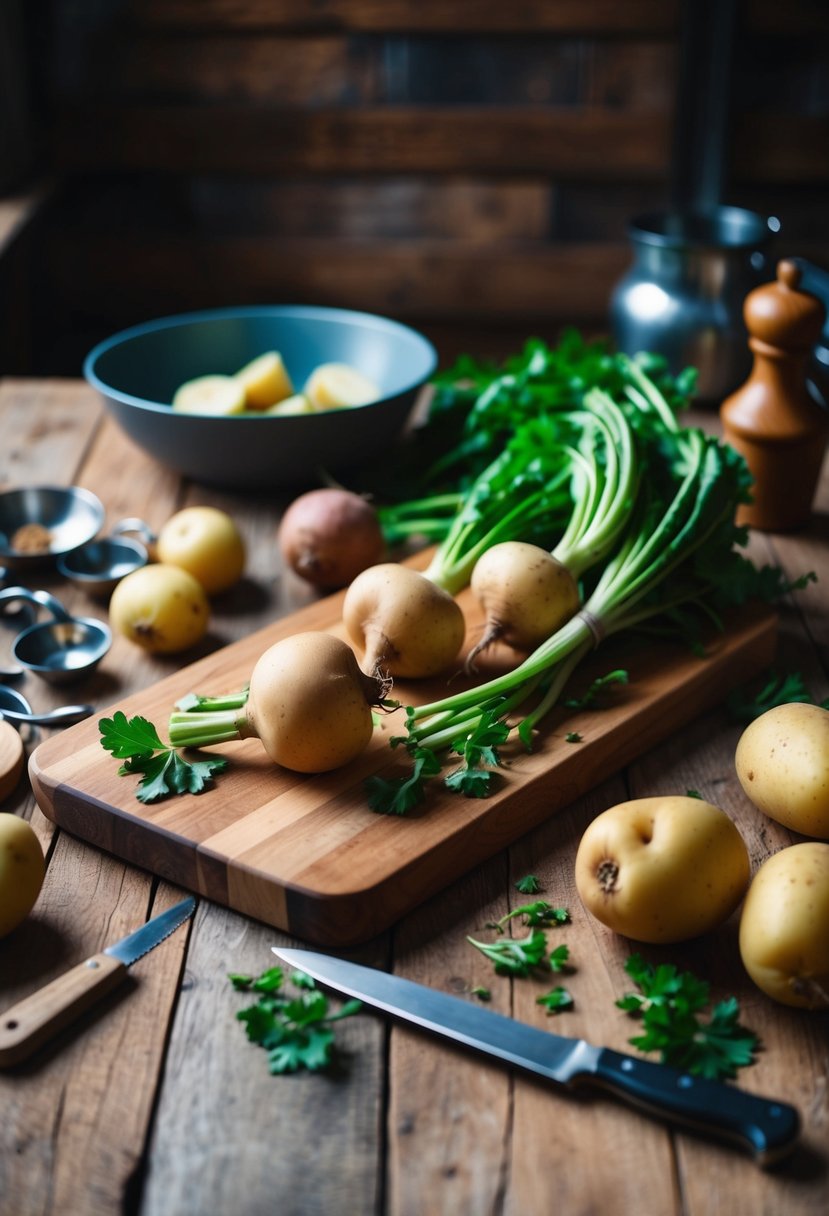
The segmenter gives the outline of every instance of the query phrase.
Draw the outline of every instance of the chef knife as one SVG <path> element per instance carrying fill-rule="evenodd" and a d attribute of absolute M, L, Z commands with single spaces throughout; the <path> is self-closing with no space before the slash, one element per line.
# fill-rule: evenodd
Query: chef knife
<path fill-rule="evenodd" d="M 798 1138 L 800 1121 L 797 1110 L 787 1104 L 662 1065 L 529 1026 L 466 1001 L 399 977 L 326 954 L 273 946 L 273 953 L 285 962 L 331 988 L 438 1035 L 565 1086 L 587 1083 L 605 1088 L 651 1114 L 748 1149 L 762 1166 L 773 1163 L 792 1150 Z"/>
<path fill-rule="evenodd" d="M 195 897 L 189 897 L 161 913 L 132 933 L 81 963 L 0 1015 L 0 1067 L 14 1065 L 25 1059 L 46 1041 L 119 984 L 127 976 L 127 968 L 165 939 L 191 916 L 195 907 Z"/>

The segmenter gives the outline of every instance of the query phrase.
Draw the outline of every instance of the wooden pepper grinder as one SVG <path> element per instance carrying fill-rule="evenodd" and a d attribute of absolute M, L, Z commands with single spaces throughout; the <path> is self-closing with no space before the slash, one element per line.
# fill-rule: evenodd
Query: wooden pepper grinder
<path fill-rule="evenodd" d="M 812 504 L 829 432 L 829 412 L 814 400 L 807 389 L 806 368 L 811 351 L 819 339 L 825 317 L 824 304 L 812 294 L 798 290 L 802 272 L 793 261 L 783 260 L 778 264 L 776 281 L 757 288 L 746 297 L 744 315 L 755 363 L 747 381 L 721 404 L 720 415 L 726 440 L 743 455 L 753 476 L 753 503 L 739 507 L 736 522 L 764 531 L 787 531 L 805 524 L 811 516 Z"/>

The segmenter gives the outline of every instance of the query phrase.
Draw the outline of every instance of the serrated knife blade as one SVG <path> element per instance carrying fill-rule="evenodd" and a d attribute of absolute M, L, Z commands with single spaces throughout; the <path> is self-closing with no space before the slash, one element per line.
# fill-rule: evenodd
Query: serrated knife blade
<path fill-rule="evenodd" d="M 720 1082 L 704 1079 L 663 1065 L 530 1026 L 462 999 L 391 974 L 330 955 L 300 949 L 272 947 L 274 955 L 322 984 L 420 1028 L 566 1087 L 587 1084 L 602 1087 L 654 1116 L 747 1149 L 764 1167 L 781 1159 L 793 1149 L 799 1136 L 800 1118 L 795 1107 Z"/>
<path fill-rule="evenodd" d="M 54 1035 L 126 978 L 128 967 L 163 941 L 192 916 L 196 902 L 191 895 L 152 919 L 135 931 L 81 963 L 0 1015 L 0 1067 L 7 1067 L 22 1062 Z"/>

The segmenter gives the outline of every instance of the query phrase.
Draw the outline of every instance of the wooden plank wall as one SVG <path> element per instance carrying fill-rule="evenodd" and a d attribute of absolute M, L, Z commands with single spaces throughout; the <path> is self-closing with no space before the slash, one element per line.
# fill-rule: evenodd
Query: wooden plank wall
<path fill-rule="evenodd" d="M 63 184 L 32 255 L 40 286 L 33 370 L 73 374 L 90 343 L 130 322 L 192 308 L 256 302 L 318 302 L 382 312 L 417 325 L 435 339 L 444 360 L 463 350 L 506 350 L 531 332 L 552 338 L 565 323 L 602 332 L 611 288 L 629 261 L 624 227 L 630 216 L 667 203 L 679 64 L 680 0 L 242 0 L 133 0 L 109 5 L 53 0 L 38 23 L 44 166 Z M 783 252 L 807 254 L 829 266 L 829 45 L 829 7 L 820 0 L 746 0 L 739 7 L 726 201 L 781 216 Z"/>

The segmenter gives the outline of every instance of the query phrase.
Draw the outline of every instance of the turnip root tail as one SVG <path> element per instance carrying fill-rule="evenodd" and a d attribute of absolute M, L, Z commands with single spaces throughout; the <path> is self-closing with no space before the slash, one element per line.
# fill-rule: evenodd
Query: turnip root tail
<path fill-rule="evenodd" d="M 465 671 L 474 672 L 474 657 L 500 639 L 518 650 L 530 650 L 548 638 L 578 610 L 581 601 L 577 583 L 566 567 L 548 552 L 534 545 L 522 542 L 503 542 L 486 550 L 474 567 L 470 584 L 485 614 L 484 634 L 466 658 Z"/>
<path fill-rule="evenodd" d="M 496 621 L 488 620 L 481 637 L 478 641 L 469 651 L 464 662 L 463 669 L 466 674 L 475 674 L 478 670 L 475 662 L 475 658 L 504 637 L 505 628 L 503 624 Z"/>

